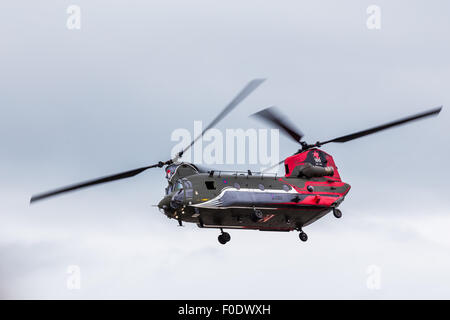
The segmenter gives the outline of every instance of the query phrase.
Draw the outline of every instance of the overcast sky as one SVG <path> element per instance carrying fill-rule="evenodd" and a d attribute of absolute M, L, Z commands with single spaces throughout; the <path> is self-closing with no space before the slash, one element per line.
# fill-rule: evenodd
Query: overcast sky
<path fill-rule="evenodd" d="M 448 1 L 202 1 L 3 1 L 0 5 L 0 298 L 93 298 L 208 299 L 403 298 L 450 298 L 450 262 L 449 133 L 450 5 Z M 276 105 L 304 132 L 306 141 L 313 142 L 352 132 L 444 104 L 440 116 L 341 145 L 328 145 L 323 149 L 333 155 L 344 181 L 353 186 L 342 207 L 343 219 L 337 220 L 330 214 L 305 229 L 309 237 L 307 244 L 299 241 L 297 233 L 267 233 L 255 231 L 231 231 L 232 241 L 223 247 L 217 241 L 218 230 L 199 229 L 194 225 L 179 227 L 153 207 L 163 195 L 165 180 L 162 170 L 149 171 L 134 178 L 73 193 L 29 206 L 30 195 L 63 185 L 166 160 L 174 144 L 169 137 L 175 128 L 193 129 L 194 120 L 210 121 L 249 80 L 262 77 L 268 80 L 218 126 L 220 130 L 240 128 L 265 128 L 247 116 L 267 106 Z M 67 30 L 67 9 L 72 3 L 81 6 L 81 30 Z M 381 30 L 368 30 L 366 7 L 374 4 L 381 8 Z M 70 291 L 66 286 L 69 265 L 80 266 L 82 288 Z M 381 273 L 381 287 L 377 290 L 368 289 L 368 267 L 375 265 Z M 280 136 L 280 158 L 296 151 L 296 144 Z M 241 168 L 258 169 L 253 164 Z"/>

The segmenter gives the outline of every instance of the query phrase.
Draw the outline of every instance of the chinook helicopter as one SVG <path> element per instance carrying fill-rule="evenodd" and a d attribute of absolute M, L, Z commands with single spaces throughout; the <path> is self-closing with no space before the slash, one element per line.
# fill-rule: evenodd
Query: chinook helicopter
<path fill-rule="evenodd" d="M 443 106 L 368 129 L 313 144 L 302 141 L 303 133 L 292 125 L 273 107 L 267 108 L 252 116 L 278 128 L 300 145 L 300 149 L 276 165 L 284 163 L 285 175 L 270 174 L 253 172 L 249 170 L 245 172 L 215 170 L 210 168 L 204 168 L 192 163 L 180 161 L 184 153 L 211 128 L 220 121 L 262 83 L 265 79 L 256 79 L 249 82 L 209 125 L 186 147 L 172 159 L 132 170 L 72 185 L 32 196 L 30 203 L 71 191 L 104 183 L 132 177 L 152 168 L 164 168 L 168 185 L 165 190 L 165 195 L 157 206 L 169 218 L 176 219 L 181 227 L 183 222 L 196 224 L 201 228 L 215 228 L 221 230 L 217 240 L 224 245 L 231 240 L 231 235 L 223 229 L 247 229 L 265 231 L 299 231 L 300 241 L 307 241 L 308 237 L 303 228 L 331 212 L 337 218 L 342 218 L 342 212 L 338 208 L 350 190 L 350 185 L 342 181 L 332 156 L 319 148 L 328 143 L 343 143 L 387 129 L 438 114 Z"/>

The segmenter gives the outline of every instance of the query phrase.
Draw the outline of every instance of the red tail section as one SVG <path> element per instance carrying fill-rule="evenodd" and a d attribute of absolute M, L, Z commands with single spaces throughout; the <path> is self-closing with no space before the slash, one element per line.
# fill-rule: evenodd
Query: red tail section
<path fill-rule="evenodd" d="M 291 173 L 293 172 L 295 167 L 303 165 L 306 163 L 309 163 L 315 166 L 328 167 L 332 167 L 334 171 L 333 176 L 326 177 L 341 182 L 341 179 L 339 173 L 332 156 L 321 150 L 316 148 L 312 148 L 314 149 L 307 150 L 293 156 L 286 158 L 284 162 L 285 166 L 286 177 L 290 177 Z"/>

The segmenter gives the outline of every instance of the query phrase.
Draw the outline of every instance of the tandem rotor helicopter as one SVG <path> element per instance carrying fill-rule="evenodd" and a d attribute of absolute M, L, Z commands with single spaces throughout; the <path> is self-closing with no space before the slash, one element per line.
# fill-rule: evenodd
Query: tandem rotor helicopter
<path fill-rule="evenodd" d="M 303 134 L 283 118 L 273 107 L 265 109 L 253 115 L 279 129 L 299 144 L 301 148 L 278 164 L 284 163 L 285 175 L 280 176 L 248 171 L 244 172 L 221 171 L 203 168 L 191 163 L 180 161 L 184 153 L 211 128 L 220 121 L 262 83 L 265 79 L 256 79 L 249 82 L 242 90 L 196 138 L 173 158 L 147 166 L 83 182 L 32 196 L 30 203 L 71 191 L 104 183 L 132 177 L 152 168 L 164 168 L 168 184 L 164 196 L 157 206 L 169 218 L 176 219 L 181 227 L 183 222 L 195 223 L 201 228 L 215 228 L 221 231 L 218 240 L 222 245 L 230 241 L 231 237 L 224 229 L 250 229 L 264 231 L 299 231 L 300 241 L 307 241 L 308 237 L 303 228 L 331 212 L 339 219 L 343 214 L 338 208 L 350 190 L 350 185 L 342 181 L 332 156 L 318 148 L 329 143 L 343 143 L 416 120 L 439 114 L 443 106 L 368 129 L 320 142 L 310 144 L 302 140 Z"/>

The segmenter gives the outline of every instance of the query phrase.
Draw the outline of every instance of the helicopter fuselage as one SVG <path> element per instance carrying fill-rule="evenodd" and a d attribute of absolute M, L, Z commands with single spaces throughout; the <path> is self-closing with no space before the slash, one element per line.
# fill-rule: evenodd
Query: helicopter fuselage
<path fill-rule="evenodd" d="M 179 223 L 185 222 L 196 223 L 199 227 L 210 228 L 229 228 L 252 229 L 272 231 L 285 231 L 298 230 L 322 217 L 339 206 L 350 189 L 350 185 L 341 181 L 332 157 L 319 149 L 312 149 L 285 159 L 286 176 L 282 176 L 239 172 L 227 172 L 210 170 L 206 172 L 198 170 L 196 166 L 188 163 L 183 163 L 166 168 L 166 172 L 169 183 L 166 195 L 157 206 L 170 218 L 178 219 Z"/>

